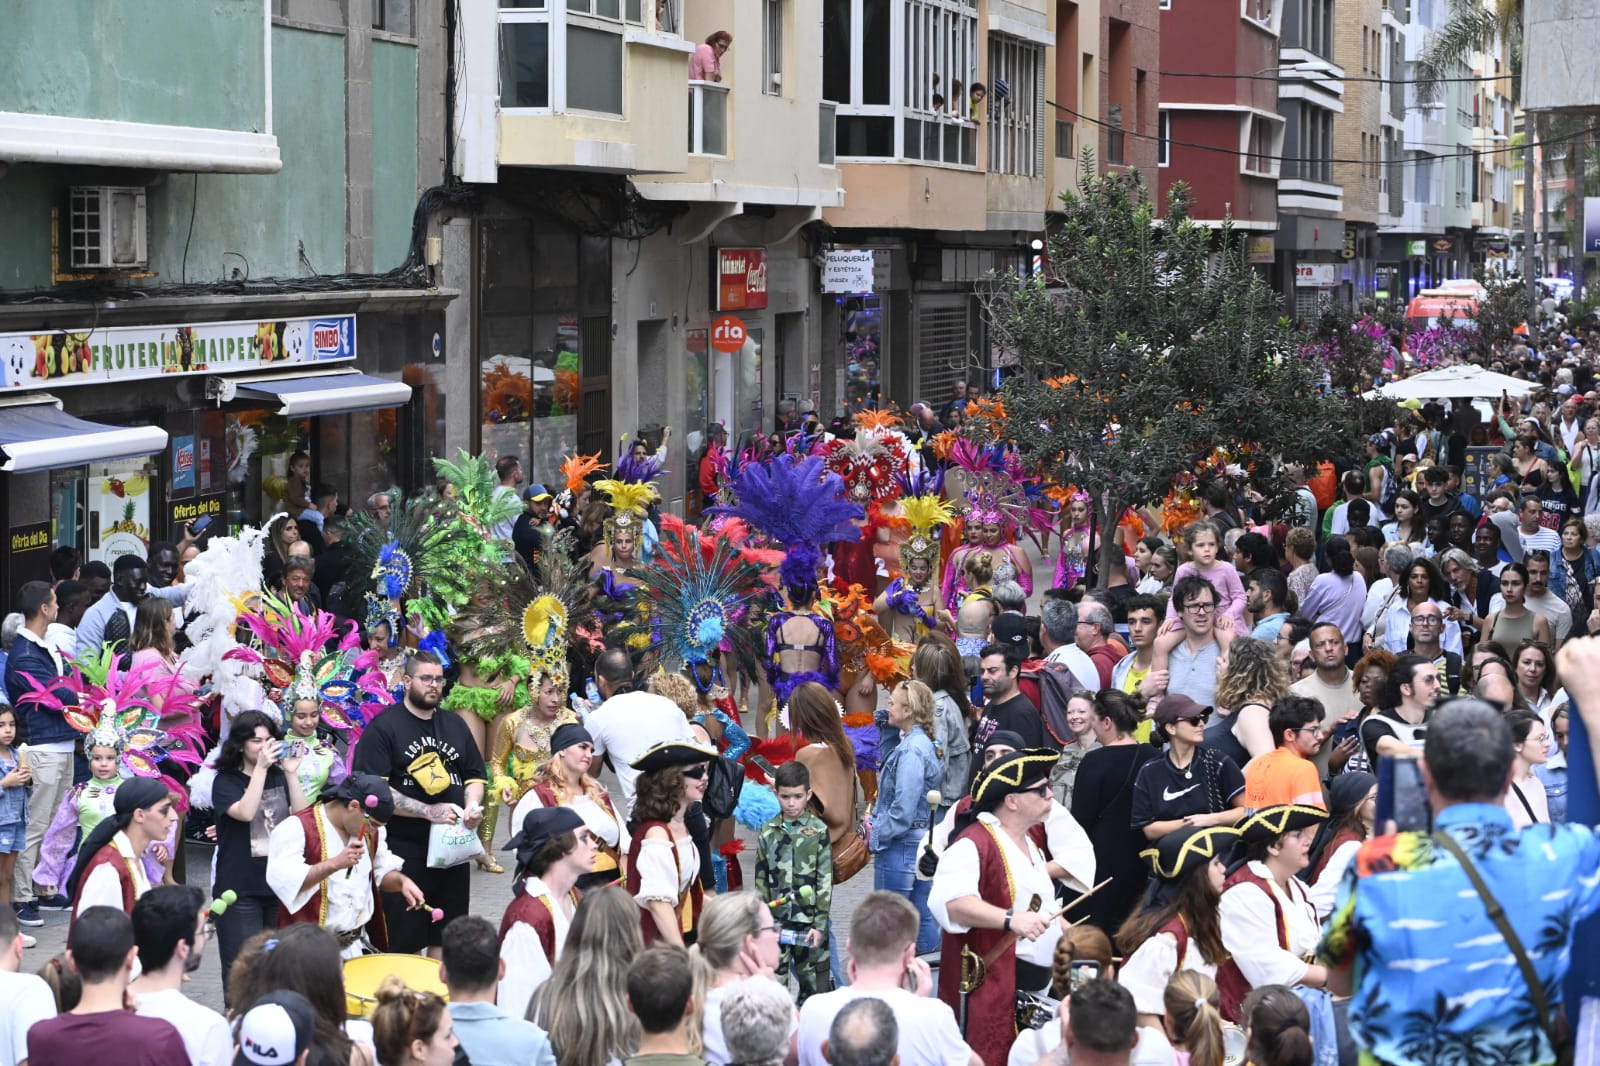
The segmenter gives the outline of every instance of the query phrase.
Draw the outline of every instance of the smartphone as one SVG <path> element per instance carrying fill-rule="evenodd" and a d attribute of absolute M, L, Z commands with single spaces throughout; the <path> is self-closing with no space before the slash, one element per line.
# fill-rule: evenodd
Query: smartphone
<path fill-rule="evenodd" d="M 1378 789 L 1375 820 L 1379 833 L 1384 835 L 1404 831 L 1432 832 L 1432 812 L 1421 774 L 1419 757 L 1412 755 L 1383 755 L 1378 760 Z"/>
<path fill-rule="evenodd" d="M 1100 963 L 1093 961 L 1074 961 L 1070 964 L 1069 973 L 1069 987 L 1073 992 L 1084 986 L 1100 978 Z"/>
<path fill-rule="evenodd" d="M 747 754 L 744 760 L 759 768 L 770 778 L 775 777 L 776 769 L 774 765 L 763 756 L 756 754 Z"/>
<path fill-rule="evenodd" d="M 189 527 L 192 534 L 197 537 L 203 534 L 209 527 L 213 518 L 209 515 L 204 515 L 190 523 Z"/>

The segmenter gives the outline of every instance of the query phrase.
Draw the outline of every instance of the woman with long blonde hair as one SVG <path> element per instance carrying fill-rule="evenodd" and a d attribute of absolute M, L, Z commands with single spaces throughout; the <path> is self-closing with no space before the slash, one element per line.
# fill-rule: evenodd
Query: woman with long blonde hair
<path fill-rule="evenodd" d="M 625 819 L 619 814 L 608 791 L 590 772 L 594 764 L 593 739 L 585 727 L 574 722 L 561 724 L 549 735 L 550 756 L 534 770 L 528 789 L 512 814 L 512 829 L 519 832 L 529 811 L 541 807 L 568 807 L 577 813 L 594 836 L 597 848 L 592 871 L 579 880 L 578 889 L 582 891 L 618 881 L 632 843 Z"/>
<path fill-rule="evenodd" d="M 639 1024 L 627 1005 L 626 980 L 631 961 L 644 949 L 637 903 L 620 887 L 608 886 L 587 893 L 577 908 L 564 951 L 553 967 L 551 976 L 533 995 L 526 1017 L 546 1030 L 558 1062 L 565 1066 L 600 1066 L 633 1055 L 639 1043 Z"/>

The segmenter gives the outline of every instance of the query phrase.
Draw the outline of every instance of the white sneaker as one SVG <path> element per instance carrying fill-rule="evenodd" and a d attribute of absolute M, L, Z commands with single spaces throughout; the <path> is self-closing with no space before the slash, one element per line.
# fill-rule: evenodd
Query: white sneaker
<path fill-rule="evenodd" d="M 36 947 L 37 942 L 36 938 L 27 934 L 20 934 L 22 938 L 24 949 Z"/>

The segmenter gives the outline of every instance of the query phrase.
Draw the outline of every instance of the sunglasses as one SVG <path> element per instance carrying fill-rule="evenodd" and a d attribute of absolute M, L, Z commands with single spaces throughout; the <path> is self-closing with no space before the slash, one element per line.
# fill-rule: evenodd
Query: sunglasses
<path fill-rule="evenodd" d="M 697 780 L 705 777 L 708 769 L 706 765 L 702 764 L 681 772 L 683 777 Z"/>
<path fill-rule="evenodd" d="M 1177 719 L 1177 722 L 1198 726 L 1204 726 L 1208 721 L 1211 715 L 1207 713 L 1195 716 L 1185 717 Z"/>

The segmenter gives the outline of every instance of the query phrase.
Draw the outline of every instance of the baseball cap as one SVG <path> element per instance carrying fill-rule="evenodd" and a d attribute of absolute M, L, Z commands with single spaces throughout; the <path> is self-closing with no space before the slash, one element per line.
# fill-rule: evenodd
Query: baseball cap
<path fill-rule="evenodd" d="M 539 483 L 530 483 L 523 491 L 522 497 L 524 501 L 536 501 L 550 499 L 551 497 L 545 486 Z"/>
<path fill-rule="evenodd" d="M 1190 697 L 1179 693 L 1169 693 L 1161 699 L 1151 716 L 1153 721 L 1158 725 L 1171 726 L 1181 719 L 1194 718 L 1211 713 L 1213 708 L 1200 705 Z"/>
<path fill-rule="evenodd" d="M 314 1024 L 312 1008 L 303 995 L 289 990 L 277 990 L 263 995 L 241 1020 L 238 1033 L 239 1048 L 234 1057 L 234 1066 L 292 1066 L 311 1045 Z"/>
<path fill-rule="evenodd" d="M 1006 612 L 995 617 L 991 624 L 991 632 L 995 642 L 1014 648 L 1018 655 L 1025 655 L 1029 648 L 1029 642 L 1027 634 L 1027 619 L 1023 615 L 1012 612 Z"/>

